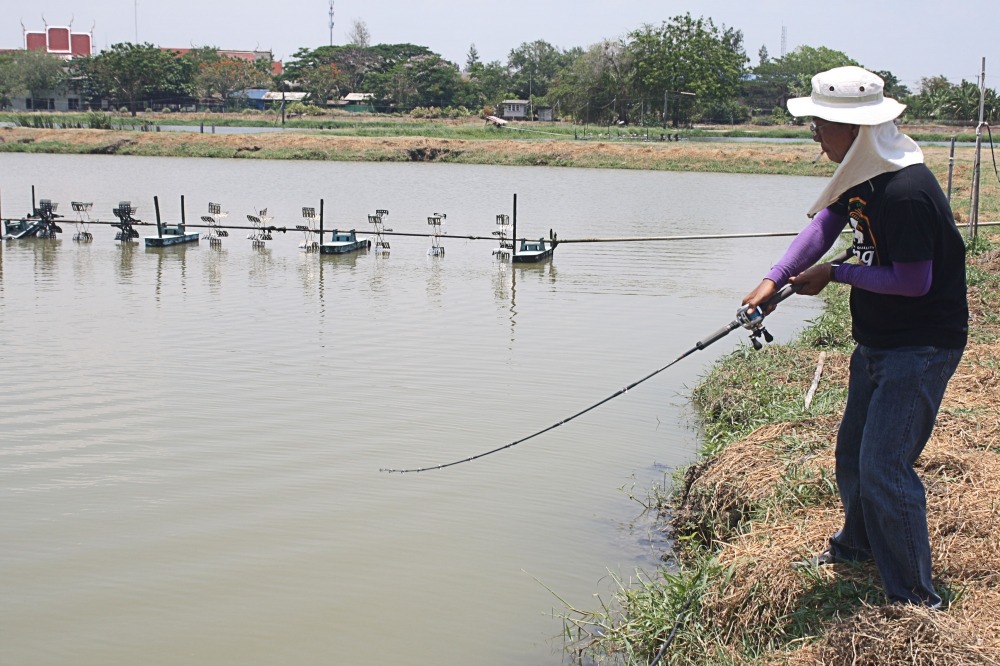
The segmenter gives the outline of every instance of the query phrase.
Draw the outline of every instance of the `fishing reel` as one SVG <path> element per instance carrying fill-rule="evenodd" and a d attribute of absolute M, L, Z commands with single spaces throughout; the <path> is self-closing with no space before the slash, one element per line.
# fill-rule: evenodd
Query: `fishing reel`
<path fill-rule="evenodd" d="M 756 307 L 751 310 L 751 305 L 745 305 L 737 310 L 736 317 L 736 321 L 744 328 L 751 331 L 749 338 L 755 350 L 760 350 L 763 346 L 760 340 L 761 336 L 768 344 L 774 341 L 773 335 L 768 332 L 764 325 L 765 315 L 760 307 Z"/>

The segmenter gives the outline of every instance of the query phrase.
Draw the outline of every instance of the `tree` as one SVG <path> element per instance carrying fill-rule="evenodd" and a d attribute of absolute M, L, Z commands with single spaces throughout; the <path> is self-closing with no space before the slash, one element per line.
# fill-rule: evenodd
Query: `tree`
<path fill-rule="evenodd" d="M 952 86 L 945 76 L 941 75 L 926 77 L 920 78 L 920 89 L 917 93 L 921 95 L 928 94 L 933 94 L 943 92 L 947 92 Z"/>
<path fill-rule="evenodd" d="M 758 59 L 759 65 L 765 65 L 769 63 L 770 59 L 768 51 L 766 45 L 762 45 L 758 51 Z"/>
<path fill-rule="evenodd" d="M 194 77 L 194 86 L 203 93 L 204 98 L 219 97 L 224 105 L 229 103 L 235 93 L 241 92 L 251 88 L 261 88 L 269 85 L 270 77 L 255 66 L 253 62 L 246 60 L 227 57 L 222 57 L 214 61 L 200 63 Z"/>
<path fill-rule="evenodd" d="M 778 59 L 762 60 L 758 66 L 753 69 L 752 76 L 743 84 L 743 94 L 751 108 L 762 109 L 783 108 L 789 97 L 807 96 L 811 94 L 811 79 L 815 74 L 836 67 L 859 64 L 844 53 L 824 47 L 800 46 Z"/>
<path fill-rule="evenodd" d="M 139 103 L 147 100 L 173 98 L 186 95 L 189 91 L 191 80 L 191 63 L 177 57 L 175 52 L 164 51 L 148 43 L 140 44 L 118 43 L 94 57 L 74 61 L 74 69 L 84 80 L 85 85 L 92 94 L 127 103 L 134 117 Z"/>
<path fill-rule="evenodd" d="M 669 107 L 671 124 L 676 125 L 688 107 L 678 104 L 669 106 L 669 95 L 673 92 L 693 93 L 696 97 L 695 105 L 707 107 L 736 98 L 748 63 L 741 31 L 716 25 L 710 18 L 693 18 L 689 13 L 675 18 L 658 26 L 647 25 L 629 34 L 629 47 L 635 63 L 636 93 L 646 99 L 662 101 L 657 107 L 664 111 Z"/>
<path fill-rule="evenodd" d="M 269 85 L 271 77 L 266 67 L 271 63 L 264 61 L 253 61 L 232 58 L 222 55 L 216 47 L 200 47 L 187 52 L 181 57 L 185 62 L 190 63 L 192 71 L 191 88 L 194 95 L 200 100 L 220 99 L 224 105 L 228 103 L 234 93 L 251 88 L 261 88 Z"/>
<path fill-rule="evenodd" d="M 43 51 L 27 50 L 16 52 L 13 56 L 13 66 L 17 72 L 16 76 L 23 90 L 27 90 L 32 99 L 42 98 L 44 93 L 60 91 L 63 87 L 66 80 L 66 61 L 59 57 Z"/>
<path fill-rule="evenodd" d="M 355 20 L 348 38 L 351 46 L 362 48 L 367 48 L 370 46 L 371 36 L 368 28 L 365 22 L 361 20 Z"/>
<path fill-rule="evenodd" d="M 0 108 L 4 108 L 10 105 L 13 97 L 17 96 L 25 90 L 19 69 L 17 67 L 13 55 L 8 53 L 0 53 Z"/>
<path fill-rule="evenodd" d="M 344 46 L 325 46 L 312 50 L 303 48 L 298 50 L 287 65 L 281 79 L 284 84 L 303 86 L 304 82 L 327 76 L 330 64 L 337 69 L 340 86 L 350 92 L 370 92 L 367 78 L 374 74 L 385 74 L 398 64 L 417 56 L 435 55 L 425 47 L 408 44 L 398 44 L 392 45 L 381 44 L 367 47 L 350 45 Z M 314 72 L 323 68 L 327 71 Z"/>
<path fill-rule="evenodd" d="M 497 61 L 492 61 L 488 63 L 474 63 L 467 68 L 466 99 L 465 105 L 471 108 L 495 107 L 506 98 L 514 97 L 512 80 L 507 67 Z"/>
<path fill-rule="evenodd" d="M 877 75 L 884 80 L 884 94 L 895 99 L 901 99 L 909 96 L 912 94 L 908 87 L 904 84 L 889 70 L 871 70 Z"/>
<path fill-rule="evenodd" d="M 622 77 L 632 65 L 621 58 L 630 58 L 630 53 L 624 49 L 621 41 L 606 41 L 594 45 L 580 54 L 558 74 L 549 91 L 549 100 L 559 105 L 564 113 L 583 123 L 610 124 L 620 119 L 621 113 L 620 99 L 625 100 L 624 107 L 627 115 L 627 105 L 629 77 Z"/>
<path fill-rule="evenodd" d="M 386 72 L 372 74 L 368 80 L 370 91 L 382 100 L 394 102 L 397 108 L 408 109 L 433 106 L 440 107 L 452 106 L 464 101 L 466 89 L 456 65 L 444 60 L 436 54 L 414 56 L 403 62 L 398 63 Z"/>
<path fill-rule="evenodd" d="M 548 93 L 549 85 L 561 69 L 571 62 L 573 56 L 569 56 L 565 52 L 542 40 L 537 40 L 530 43 L 525 42 L 511 51 L 508 57 L 508 68 L 514 89 L 514 93 L 520 98 L 526 99 L 531 95 L 544 96 Z"/>
<path fill-rule="evenodd" d="M 903 99 L 907 106 L 906 113 L 909 118 L 939 121 L 956 121 L 964 123 L 975 124 L 978 120 L 980 100 L 980 90 L 977 84 L 964 80 L 957 84 L 951 84 L 946 77 L 940 75 L 921 78 L 919 92 Z M 995 90 L 987 88 L 983 91 L 984 121 L 993 122 L 1000 116 L 1000 104 Z"/>
<path fill-rule="evenodd" d="M 481 64 L 478 51 L 474 43 L 471 44 L 466 56 L 466 72 L 472 71 L 473 69 Z"/>
<path fill-rule="evenodd" d="M 339 98 L 344 87 L 345 79 L 334 63 L 314 67 L 305 73 L 300 82 L 300 87 L 307 92 L 315 104 L 322 106 L 326 104 L 327 100 Z"/>

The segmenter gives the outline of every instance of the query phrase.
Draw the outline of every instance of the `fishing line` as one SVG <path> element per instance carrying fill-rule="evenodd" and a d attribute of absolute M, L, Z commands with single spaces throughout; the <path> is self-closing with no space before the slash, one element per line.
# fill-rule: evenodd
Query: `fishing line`
<path fill-rule="evenodd" d="M 739 308 L 735 319 L 731 322 L 700 341 L 676 358 L 660 368 L 635 381 L 605 398 L 566 418 L 527 436 L 504 445 L 472 456 L 442 464 L 416 468 L 401 469 L 397 468 L 381 468 L 379 472 L 394 473 L 412 473 L 443 469 L 476 460 L 511 448 L 557 428 L 589 412 L 623 394 L 664 371 L 697 351 L 702 350 L 721 339 L 737 328 L 743 327 L 751 331 L 751 341 L 756 350 L 761 348 L 760 337 L 771 343 L 773 338 L 763 325 L 764 319 L 771 310 L 798 290 L 795 285 L 787 284 L 758 308 L 750 310 L 748 305 Z M 830 261 L 841 262 L 850 257 L 849 251 L 845 251 Z"/>

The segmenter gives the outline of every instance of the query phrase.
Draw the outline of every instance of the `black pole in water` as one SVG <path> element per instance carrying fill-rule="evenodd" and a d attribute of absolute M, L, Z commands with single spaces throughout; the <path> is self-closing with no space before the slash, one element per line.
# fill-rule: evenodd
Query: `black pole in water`
<path fill-rule="evenodd" d="M 160 211 L 158 201 L 158 197 L 154 195 L 154 206 L 157 226 L 158 236 L 162 238 L 162 228 L 161 224 Z"/>
<path fill-rule="evenodd" d="M 185 209 L 185 199 L 184 195 L 181 195 L 181 226 L 180 231 L 182 235 L 185 231 L 186 222 Z"/>
<path fill-rule="evenodd" d="M 516 192 L 513 196 L 513 228 L 512 233 L 513 237 L 512 250 L 511 254 L 512 262 L 517 250 L 517 196 Z"/>
<path fill-rule="evenodd" d="M 324 219 L 324 201 L 322 198 L 320 202 L 319 215 L 319 242 L 321 246 L 323 243 L 323 237 L 324 233 L 323 229 Z"/>
<path fill-rule="evenodd" d="M 32 185 L 32 214 L 35 214 L 36 210 L 37 210 L 36 203 L 35 191 L 35 187 Z"/>

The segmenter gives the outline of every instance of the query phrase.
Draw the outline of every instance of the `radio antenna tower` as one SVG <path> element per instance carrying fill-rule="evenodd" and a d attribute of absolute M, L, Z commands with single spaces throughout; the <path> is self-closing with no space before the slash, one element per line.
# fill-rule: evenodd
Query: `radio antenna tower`
<path fill-rule="evenodd" d="M 786 55 L 787 39 L 787 27 L 782 24 L 781 31 L 781 38 L 780 55 L 782 58 Z M 331 5 L 333 1 L 331 0 Z"/>
<path fill-rule="evenodd" d="M 330 46 L 333 46 L 334 17 L 334 0 L 330 0 L 329 5 L 329 19 L 330 41 Z"/>

